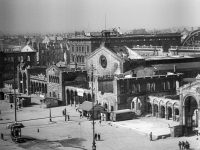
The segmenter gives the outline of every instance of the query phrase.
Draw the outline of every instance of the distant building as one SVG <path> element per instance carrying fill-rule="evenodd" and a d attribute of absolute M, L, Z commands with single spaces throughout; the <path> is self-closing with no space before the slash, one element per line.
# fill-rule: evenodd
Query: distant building
<path fill-rule="evenodd" d="M 199 101 L 200 93 L 200 80 L 199 75 L 198 75 L 193 82 L 191 82 L 185 85 L 180 88 L 180 125 L 182 125 L 183 126 L 182 131 L 184 134 L 185 135 L 193 134 L 198 131 L 199 133 L 200 121 L 199 117 L 200 115 L 200 99 Z"/>
<path fill-rule="evenodd" d="M 60 66 L 55 65 L 51 65 L 53 66 L 48 67 L 46 71 L 47 81 L 47 88 L 46 99 L 47 99 L 54 105 L 64 105 L 69 104 L 69 99 L 67 100 L 65 91 L 65 87 L 68 86 L 73 86 L 77 88 L 83 88 L 88 89 L 87 72 L 85 71 L 70 71 L 68 68 Z M 73 96 L 71 96 L 71 99 L 73 99 Z"/>
<path fill-rule="evenodd" d="M 90 35 L 84 36 L 72 37 L 68 39 L 69 43 L 70 55 L 70 68 L 85 68 L 86 58 L 88 56 L 95 50 L 100 47 L 101 43 L 105 41 L 105 46 L 112 49 L 113 47 L 118 46 L 126 46 L 130 48 L 131 48 L 138 45 L 142 46 L 146 45 L 147 46 L 162 46 L 163 50 L 164 51 L 168 51 L 169 46 L 180 46 L 181 44 L 181 34 L 179 33 L 153 34 L 120 34 L 116 31 L 112 30 L 104 30 L 99 34 L 95 33 L 95 34 L 91 33 Z"/>
<path fill-rule="evenodd" d="M 47 84 L 46 71 L 46 67 L 44 66 L 28 66 L 28 64 L 26 63 L 20 63 L 17 75 L 18 89 L 19 93 L 26 94 L 28 95 L 33 94 L 46 95 L 47 91 Z"/>
<path fill-rule="evenodd" d="M 27 45 L 23 47 L 19 46 L 12 46 L 8 45 L 10 46 L 4 46 L 3 48 L 2 55 L 0 57 L 2 57 L 1 61 L 3 62 L 1 63 L 0 64 L 0 69 L 1 67 L 3 71 L 2 73 L 2 77 L 3 81 L 13 79 L 14 77 L 14 72 L 15 74 L 15 79 L 17 76 L 17 68 L 20 62 L 26 62 L 30 66 L 36 65 L 36 50 L 32 48 L 33 47 Z"/>
<path fill-rule="evenodd" d="M 34 38 L 30 38 L 29 45 L 31 45 L 36 49 L 37 53 L 37 64 L 43 66 L 49 66 L 59 62 L 60 61 L 61 61 L 65 62 L 66 66 L 69 64 L 69 48 L 67 40 L 59 36 L 45 36 L 43 40 L 43 38 L 36 37 Z"/>

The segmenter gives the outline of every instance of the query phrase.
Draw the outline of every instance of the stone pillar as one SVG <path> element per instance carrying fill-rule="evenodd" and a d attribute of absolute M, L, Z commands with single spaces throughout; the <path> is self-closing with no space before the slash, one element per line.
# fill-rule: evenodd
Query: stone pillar
<path fill-rule="evenodd" d="M 71 106 L 72 104 L 72 94 L 73 93 L 69 92 L 70 104 Z"/>
<path fill-rule="evenodd" d="M 200 127 L 200 107 L 198 105 L 198 111 L 197 115 L 199 116 L 197 116 L 198 122 L 197 120 L 199 129 Z"/>
<path fill-rule="evenodd" d="M 152 107 L 152 116 L 154 116 L 154 103 L 151 103 Z"/>
<path fill-rule="evenodd" d="M 182 89 L 180 92 L 180 98 L 179 111 L 179 125 L 183 125 L 183 121 L 184 119 L 183 118 L 184 114 L 184 110 L 185 108 L 183 102 L 183 98 Z"/>
<path fill-rule="evenodd" d="M 138 97 L 135 102 L 135 110 L 137 113 L 138 107 Z"/>
<path fill-rule="evenodd" d="M 169 120 L 168 119 L 168 108 L 169 107 L 165 106 L 165 119 Z"/>
<path fill-rule="evenodd" d="M 68 105 L 68 94 L 66 88 L 65 91 L 66 89 L 65 94 L 66 105 Z"/>
<path fill-rule="evenodd" d="M 175 109 L 176 108 L 172 107 L 172 120 L 175 121 Z"/>
<path fill-rule="evenodd" d="M 74 106 L 76 106 L 76 96 L 74 92 Z"/>
<path fill-rule="evenodd" d="M 161 118 L 161 106 L 159 104 L 158 109 L 158 118 Z"/>

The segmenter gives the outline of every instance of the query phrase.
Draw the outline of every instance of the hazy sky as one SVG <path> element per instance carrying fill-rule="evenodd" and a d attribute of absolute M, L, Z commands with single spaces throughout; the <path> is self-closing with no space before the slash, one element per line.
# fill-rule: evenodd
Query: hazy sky
<path fill-rule="evenodd" d="M 147 29 L 165 28 L 177 26 L 200 26 L 200 0 L 0 0 L 0 31 L 16 33 L 39 32 L 65 32 L 77 30 L 84 30 L 88 31 L 101 30 L 105 28 L 105 19 L 106 21 L 106 27 L 108 28 L 121 27 L 122 30 L 125 30 L 137 28 L 149 28 Z"/>

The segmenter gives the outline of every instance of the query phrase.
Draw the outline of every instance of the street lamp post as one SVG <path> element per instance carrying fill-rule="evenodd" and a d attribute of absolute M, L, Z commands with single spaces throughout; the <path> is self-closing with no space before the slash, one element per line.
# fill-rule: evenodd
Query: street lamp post
<path fill-rule="evenodd" d="M 95 129 L 94 116 L 94 100 L 93 87 L 93 80 L 94 82 L 93 78 L 94 80 L 93 75 L 93 73 L 94 69 L 92 64 L 91 80 L 92 82 L 92 112 L 93 116 L 92 114 L 93 118 L 92 116 L 93 122 L 92 121 L 93 129 L 93 137 L 92 150 L 96 150 L 96 145 L 94 135 L 95 137 Z"/>
<path fill-rule="evenodd" d="M 17 122 L 17 108 L 16 95 L 16 91 L 15 87 L 16 89 L 15 78 L 15 66 L 16 60 L 15 62 L 15 58 L 14 56 L 13 65 L 13 71 L 14 81 L 13 85 L 14 91 L 14 98 L 13 96 L 14 100 L 14 104 L 15 108 L 14 106 L 15 110 L 15 122 Z"/>
<path fill-rule="evenodd" d="M 51 109 L 51 105 L 50 103 L 49 114 L 49 121 L 52 122 Z"/>

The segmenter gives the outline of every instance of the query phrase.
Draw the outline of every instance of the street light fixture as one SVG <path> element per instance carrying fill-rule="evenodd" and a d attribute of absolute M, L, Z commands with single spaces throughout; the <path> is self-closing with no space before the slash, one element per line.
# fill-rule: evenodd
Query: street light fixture
<path fill-rule="evenodd" d="M 92 114 L 93 118 L 92 116 L 93 122 L 92 121 L 93 129 L 93 137 L 92 150 L 96 150 L 95 136 L 95 129 L 94 116 L 94 100 L 93 87 L 93 80 L 94 82 L 93 73 L 94 69 L 93 64 L 91 68 L 92 70 L 91 75 L 92 89 Z"/>

